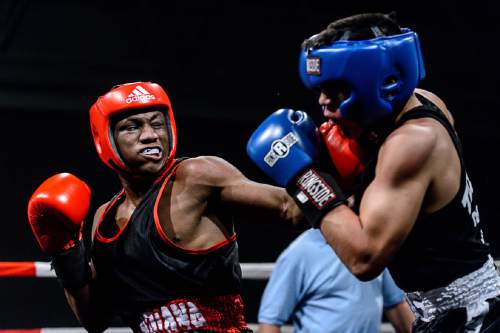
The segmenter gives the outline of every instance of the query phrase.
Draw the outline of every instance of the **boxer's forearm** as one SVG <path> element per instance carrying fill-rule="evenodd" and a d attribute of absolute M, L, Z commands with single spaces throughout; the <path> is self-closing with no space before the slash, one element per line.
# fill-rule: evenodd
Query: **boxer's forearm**
<path fill-rule="evenodd" d="M 230 186 L 226 186 L 222 191 L 221 195 L 222 201 L 228 204 L 234 208 L 234 213 L 245 220 L 251 219 L 253 221 L 267 221 L 271 220 L 280 221 L 286 221 L 296 223 L 302 219 L 303 215 L 301 211 L 290 196 L 289 196 L 284 188 L 252 181 L 244 177 L 240 177 Z"/>
<path fill-rule="evenodd" d="M 407 333 L 411 332 L 412 328 L 412 324 L 415 319 L 415 315 L 411 312 L 408 302 L 404 301 L 391 308 L 384 310 L 384 313 L 395 329 L 399 333 Z"/>
<path fill-rule="evenodd" d="M 326 215 L 320 226 L 322 234 L 341 260 L 352 273 L 361 280 L 369 280 L 380 274 L 385 267 L 387 257 L 382 250 L 383 245 L 378 238 L 370 233 L 363 224 L 359 217 L 346 205 L 342 205 L 337 207 Z"/>
<path fill-rule="evenodd" d="M 90 286 L 89 284 L 78 290 L 69 290 L 65 289 L 65 293 L 67 301 L 75 315 L 86 330 L 92 333 L 99 333 L 104 331 L 109 326 L 110 318 L 97 306 L 92 302 L 90 290 Z"/>
<path fill-rule="evenodd" d="M 282 327 L 271 324 L 270 324 L 263 323 L 259 324 L 259 332 L 262 333 L 281 333 L 281 328 Z"/>
<path fill-rule="evenodd" d="M 255 202 L 260 209 L 254 213 L 264 216 L 267 213 L 281 220 L 297 224 L 302 221 L 304 217 L 302 212 L 293 199 L 288 194 L 285 189 L 271 185 L 259 184 L 257 185 L 259 190 L 254 192 L 255 194 Z"/>

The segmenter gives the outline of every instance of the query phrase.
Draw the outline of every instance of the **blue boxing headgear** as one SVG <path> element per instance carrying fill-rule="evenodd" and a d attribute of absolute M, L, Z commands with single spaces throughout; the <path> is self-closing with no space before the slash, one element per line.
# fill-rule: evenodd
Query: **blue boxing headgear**
<path fill-rule="evenodd" d="M 340 104 L 339 108 L 344 117 L 357 121 L 363 126 L 367 126 L 388 115 L 401 110 L 421 79 L 426 76 L 417 34 L 409 29 L 403 27 L 401 35 L 381 36 L 366 40 L 340 40 L 315 48 L 304 47 L 301 52 L 300 63 L 300 75 L 303 82 L 307 87 L 316 90 L 329 83 L 339 83 L 347 85 L 350 90 L 350 96 Z"/>

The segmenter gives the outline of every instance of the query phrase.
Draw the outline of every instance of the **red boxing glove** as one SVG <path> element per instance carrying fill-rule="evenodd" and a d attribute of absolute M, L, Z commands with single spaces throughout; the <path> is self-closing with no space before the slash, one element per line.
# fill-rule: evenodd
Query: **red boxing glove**
<path fill-rule="evenodd" d="M 320 130 L 329 154 L 339 174 L 338 182 L 343 189 L 348 190 L 354 190 L 359 182 L 359 175 L 364 171 L 365 167 L 362 161 L 362 151 L 360 146 L 354 139 L 346 137 L 339 126 L 330 120 L 330 121 L 324 123 L 320 126 Z"/>
<path fill-rule="evenodd" d="M 33 232 L 42 250 L 48 254 L 54 254 L 68 249 L 75 245 L 75 241 L 77 242 L 81 240 L 81 230 L 83 225 L 83 221 L 89 210 L 91 192 L 89 187 L 82 181 L 73 175 L 66 173 L 60 173 L 49 178 L 40 185 L 29 200 L 28 209 L 28 219 Z"/>

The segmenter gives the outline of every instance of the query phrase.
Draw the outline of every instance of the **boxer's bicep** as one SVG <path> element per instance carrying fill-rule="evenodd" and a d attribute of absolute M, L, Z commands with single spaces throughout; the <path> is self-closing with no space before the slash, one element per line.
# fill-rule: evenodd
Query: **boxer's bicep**
<path fill-rule="evenodd" d="M 339 206 L 326 215 L 321 225 L 321 230 L 326 239 L 342 261 L 355 276 L 364 281 L 370 280 L 378 276 L 389 263 L 409 233 L 418 215 L 420 206 L 424 196 L 423 186 L 417 181 L 411 181 L 395 186 L 383 180 L 375 179 L 366 190 L 361 201 L 359 215 L 357 215 L 345 205 Z"/>
<path fill-rule="evenodd" d="M 372 246 L 384 262 L 384 264 L 395 254 L 411 230 L 418 216 L 427 188 L 426 182 L 417 177 L 412 179 L 408 179 L 395 184 L 388 181 L 375 179 L 373 183 L 368 187 L 361 202 L 359 218 L 363 229 L 369 238 Z"/>
<path fill-rule="evenodd" d="M 424 138 L 416 136 L 414 132 L 418 133 L 419 129 L 411 129 L 406 133 L 396 138 L 380 151 L 375 178 L 365 191 L 360 204 L 360 223 L 370 239 L 375 249 L 380 252 L 381 259 L 388 259 L 394 255 L 411 230 L 420 212 L 432 178 L 432 166 L 430 162 L 434 147 L 435 140 L 431 135 Z M 412 149 L 408 149 L 409 145 Z"/>
<path fill-rule="evenodd" d="M 321 225 L 322 233 L 347 267 L 360 279 L 367 280 L 374 278 L 386 267 L 405 239 L 413 226 L 420 211 L 430 183 L 431 172 L 429 160 L 433 150 L 433 139 L 415 137 L 415 129 L 410 129 L 408 133 L 403 131 L 389 139 L 380 150 L 374 179 L 367 188 L 361 199 L 358 215 L 344 205 L 339 206 L 326 215 Z M 417 129 L 417 134 L 423 134 Z"/>

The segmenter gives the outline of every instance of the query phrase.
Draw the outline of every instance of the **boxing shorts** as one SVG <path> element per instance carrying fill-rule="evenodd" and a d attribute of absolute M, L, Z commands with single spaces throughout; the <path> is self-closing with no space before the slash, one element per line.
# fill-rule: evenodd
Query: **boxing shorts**
<path fill-rule="evenodd" d="M 244 312 L 243 303 L 240 295 L 222 295 L 224 296 L 175 299 L 158 308 L 151 309 L 141 314 L 138 332 L 145 333 L 153 333 L 162 332 L 175 333 L 179 332 L 202 333 L 251 333 L 253 332 L 247 325 L 244 318 Z"/>
<path fill-rule="evenodd" d="M 481 268 L 455 280 L 447 286 L 423 292 L 415 292 L 407 293 L 406 297 L 412 311 L 416 317 L 412 332 L 417 333 L 428 333 L 461 332 L 471 333 L 484 332 L 500 332 L 500 276 L 493 260 L 490 256 Z"/>

